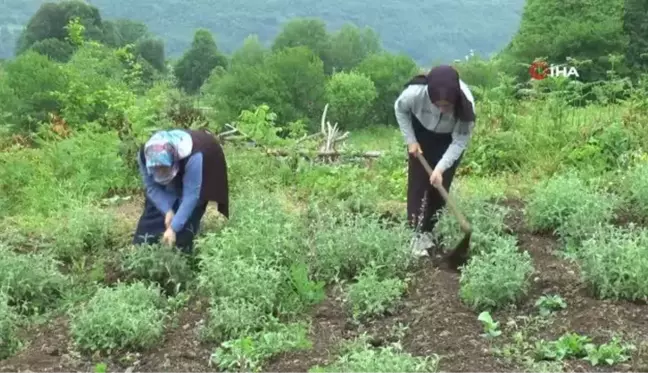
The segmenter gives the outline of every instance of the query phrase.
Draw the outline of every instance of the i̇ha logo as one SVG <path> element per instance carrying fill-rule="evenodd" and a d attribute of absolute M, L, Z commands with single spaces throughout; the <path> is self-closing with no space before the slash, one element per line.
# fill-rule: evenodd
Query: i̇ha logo
<path fill-rule="evenodd" d="M 556 76 L 569 77 L 574 76 L 579 77 L 578 71 L 575 67 L 571 67 L 551 65 L 544 61 L 537 61 L 533 62 L 529 68 L 529 72 L 532 79 L 537 80 L 542 80 L 549 76 L 550 77 L 558 77 Z"/>

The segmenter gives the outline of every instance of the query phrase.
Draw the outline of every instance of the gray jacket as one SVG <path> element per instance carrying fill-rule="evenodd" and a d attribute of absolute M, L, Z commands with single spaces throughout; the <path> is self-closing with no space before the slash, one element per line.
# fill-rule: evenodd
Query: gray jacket
<path fill-rule="evenodd" d="M 468 133 L 461 133 L 459 130 L 462 124 L 460 120 L 456 122 L 452 114 L 443 116 L 440 121 L 441 111 L 434 105 L 431 102 L 425 85 L 409 85 L 401 94 L 397 99 L 394 106 L 396 118 L 402 133 L 408 145 L 417 142 L 414 132 L 411 119 L 412 113 L 427 130 L 438 133 L 452 133 L 453 140 L 437 166 L 442 170 L 449 168 L 459 157 L 466 148 L 473 132 L 474 122 L 467 123 Z M 474 99 L 470 90 L 466 84 L 460 80 L 460 86 L 475 111 Z"/>

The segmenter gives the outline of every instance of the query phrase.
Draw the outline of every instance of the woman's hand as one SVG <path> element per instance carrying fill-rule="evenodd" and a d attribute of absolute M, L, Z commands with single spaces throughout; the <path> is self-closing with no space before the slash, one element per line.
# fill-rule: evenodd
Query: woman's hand
<path fill-rule="evenodd" d="M 432 173 L 430 177 L 430 184 L 435 186 L 439 186 L 442 185 L 443 181 L 443 173 L 439 170 L 435 169 Z"/>
<path fill-rule="evenodd" d="M 176 233 L 171 228 L 167 228 L 164 234 L 162 239 L 163 243 L 168 245 L 169 246 L 174 246 L 176 241 Z"/>
<path fill-rule="evenodd" d="M 418 154 L 422 154 L 423 153 L 418 142 L 408 145 L 408 151 L 410 155 L 415 156 Z"/>

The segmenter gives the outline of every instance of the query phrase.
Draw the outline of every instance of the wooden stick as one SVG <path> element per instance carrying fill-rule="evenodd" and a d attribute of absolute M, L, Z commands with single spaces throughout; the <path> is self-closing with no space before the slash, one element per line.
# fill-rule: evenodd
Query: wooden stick
<path fill-rule="evenodd" d="M 472 230 L 470 225 L 467 220 L 457 207 L 455 202 L 453 199 L 442 185 L 434 185 L 448 205 L 451 211 L 459 221 L 460 225 L 465 234 L 471 233 Z M 433 170 L 421 153 L 417 153 L 417 157 L 424 167 L 429 175 L 432 176 Z"/>

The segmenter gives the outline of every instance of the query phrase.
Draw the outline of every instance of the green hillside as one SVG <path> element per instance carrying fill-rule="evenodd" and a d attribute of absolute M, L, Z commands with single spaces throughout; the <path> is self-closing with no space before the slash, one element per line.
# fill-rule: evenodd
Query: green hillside
<path fill-rule="evenodd" d="M 359 26 L 369 26 L 378 32 L 386 49 L 408 53 L 420 63 L 428 64 L 434 60 L 450 60 L 463 57 L 472 49 L 481 54 L 490 54 L 504 47 L 517 31 L 525 0 L 503 0 L 419 1 L 385 0 L 378 2 L 363 0 L 344 1 L 340 0 L 318 1 L 292 0 L 240 0 L 235 3 L 218 0 L 161 0 L 157 1 L 89 0 L 91 4 L 99 8 L 102 16 L 109 19 L 126 18 L 145 22 L 151 31 L 163 37 L 166 43 L 166 51 L 169 56 L 178 56 L 188 47 L 196 28 L 205 27 L 216 35 L 219 47 L 228 52 L 238 47 L 245 37 L 251 34 L 257 34 L 262 42 L 270 42 L 277 33 L 281 24 L 294 17 L 317 17 L 325 20 L 331 30 L 337 29 L 346 22 L 351 22 Z M 16 40 L 21 28 L 45 1 L 39 0 L 6 0 L 0 3 L 0 58 L 7 58 L 14 54 Z"/>

